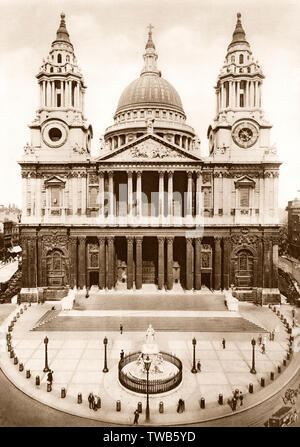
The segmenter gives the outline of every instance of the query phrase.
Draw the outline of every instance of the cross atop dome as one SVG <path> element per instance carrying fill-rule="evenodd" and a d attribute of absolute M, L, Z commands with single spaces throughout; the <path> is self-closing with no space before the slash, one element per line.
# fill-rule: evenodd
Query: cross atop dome
<path fill-rule="evenodd" d="M 149 29 L 148 34 L 148 41 L 147 41 L 145 49 L 147 50 L 147 49 L 151 48 L 155 50 L 155 46 L 153 41 L 152 38 L 152 29 L 155 27 L 151 24 L 149 24 L 147 28 Z"/>

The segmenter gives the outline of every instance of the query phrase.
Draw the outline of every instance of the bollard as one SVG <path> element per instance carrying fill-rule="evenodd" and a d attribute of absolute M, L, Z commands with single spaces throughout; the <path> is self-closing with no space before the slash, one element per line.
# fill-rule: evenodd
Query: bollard
<path fill-rule="evenodd" d="M 13 329 L 11 325 L 9 325 L 8 330 L 10 332 L 12 332 L 12 328 Z"/>
<path fill-rule="evenodd" d="M 61 388 L 61 398 L 65 398 L 66 396 L 66 392 L 65 388 Z"/>
<path fill-rule="evenodd" d="M 24 310 L 27 310 L 27 307 L 25 303 L 24 308 Z"/>
<path fill-rule="evenodd" d="M 220 394 L 219 393 L 218 400 L 219 405 L 223 405 L 223 396 L 224 395 Z"/>
<path fill-rule="evenodd" d="M 283 359 L 283 366 L 286 366 L 287 362 L 286 363 L 286 359 Z"/>
<path fill-rule="evenodd" d="M 292 345 L 289 349 L 289 353 L 292 354 L 293 352 L 293 350 Z"/>
<path fill-rule="evenodd" d="M 100 409 L 101 407 L 101 399 L 99 396 L 97 399 L 97 408 Z"/>
<path fill-rule="evenodd" d="M 278 373 L 281 373 L 281 366 L 278 366 L 277 371 L 278 369 Z"/>
<path fill-rule="evenodd" d="M 272 380 L 273 381 L 275 376 L 273 371 L 272 373 L 271 371 L 270 376 L 270 380 Z"/>
<path fill-rule="evenodd" d="M 200 407 L 201 409 L 205 409 L 205 398 L 202 397 L 200 400 Z"/>
<path fill-rule="evenodd" d="M 286 317 L 285 319 L 284 317 L 283 322 L 286 326 L 287 322 Z"/>
<path fill-rule="evenodd" d="M 78 393 L 77 399 L 77 403 L 80 404 L 82 403 L 82 393 Z"/>
<path fill-rule="evenodd" d="M 47 383 L 47 392 L 51 392 L 52 391 L 52 387 L 51 383 Z"/>
<path fill-rule="evenodd" d="M 287 361 L 290 360 L 290 355 L 291 354 L 287 353 L 286 358 Z"/>
<path fill-rule="evenodd" d="M 16 355 L 14 358 L 14 365 L 17 365 L 18 363 L 18 358 Z"/>
<path fill-rule="evenodd" d="M 15 323 L 17 320 L 16 316 L 15 316 L 12 321 Z"/>
<path fill-rule="evenodd" d="M 14 357 L 14 353 L 13 349 L 11 349 L 10 354 L 10 358 L 13 358 Z"/>
<path fill-rule="evenodd" d="M 249 383 L 249 393 L 253 393 L 254 391 L 253 384 L 251 383 Z"/>
<path fill-rule="evenodd" d="M 261 380 L 261 387 L 264 387 L 265 385 L 265 378 L 262 377 Z"/>
<path fill-rule="evenodd" d="M 291 335 L 289 338 L 289 342 L 292 343 L 293 343 L 294 339 L 295 338 Z"/>
<path fill-rule="evenodd" d="M 164 413 L 164 404 L 161 400 L 159 403 L 159 413 Z"/>
<path fill-rule="evenodd" d="M 278 317 L 279 315 L 280 317 L 280 311 L 278 309 L 276 313 Z"/>
<path fill-rule="evenodd" d="M 35 382 L 36 386 L 39 386 L 40 384 L 40 377 L 38 376 L 36 376 Z"/>
<path fill-rule="evenodd" d="M 288 329 L 288 334 L 291 334 L 292 332 L 292 328 L 290 326 Z"/>
<path fill-rule="evenodd" d="M 8 352 L 10 352 L 12 348 L 10 344 L 8 344 L 7 347 Z"/>
<path fill-rule="evenodd" d="M 24 369 L 24 367 L 23 363 L 20 363 L 19 366 L 19 370 L 21 373 Z"/>
<path fill-rule="evenodd" d="M 29 379 L 31 376 L 30 370 L 26 370 L 26 379 Z"/>
<path fill-rule="evenodd" d="M 17 319 L 18 318 L 20 317 L 20 313 L 18 312 L 16 315 Z"/>
<path fill-rule="evenodd" d="M 116 402 L 116 411 L 119 412 L 121 411 L 121 402 L 122 401 L 118 400 Z"/>
<path fill-rule="evenodd" d="M 142 413 L 142 402 L 138 402 L 137 409 L 138 413 Z"/>
<path fill-rule="evenodd" d="M 20 309 L 20 314 L 23 314 L 23 309 Z"/>

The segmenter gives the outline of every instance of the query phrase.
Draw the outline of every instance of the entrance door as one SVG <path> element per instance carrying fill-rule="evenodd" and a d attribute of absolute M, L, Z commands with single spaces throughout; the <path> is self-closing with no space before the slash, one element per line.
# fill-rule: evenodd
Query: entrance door
<path fill-rule="evenodd" d="M 238 260 L 237 265 L 238 263 L 238 268 L 236 274 L 236 282 L 237 286 L 242 287 L 252 287 L 253 285 L 253 275 L 254 265 L 253 256 L 251 252 L 247 250 L 242 250 L 238 252 Z"/>
<path fill-rule="evenodd" d="M 155 284 L 157 281 L 157 238 L 151 237 L 144 237 L 143 242 L 143 249 L 142 253 L 143 253 L 142 276 L 142 280 L 144 284 Z"/>
<path fill-rule="evenodd" d="M 90 275 L 90 280 L 89 282 L 90 286 L 96 285 L 97 287 L 99 284 L 99 272 L 97 271 L 91 271 L 89 275 Z"/>
<path fill-rule="evenodd" d="M 46 262 L 47 268 L 47 286 L 65 286 L 65 259 L 62 252 L 56 249 L 48 253 Z"/>

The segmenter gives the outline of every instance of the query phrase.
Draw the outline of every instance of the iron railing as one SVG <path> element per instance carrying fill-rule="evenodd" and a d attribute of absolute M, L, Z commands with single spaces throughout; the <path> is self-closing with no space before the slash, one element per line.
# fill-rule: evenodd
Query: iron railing
<path fill-rule="evenodd" d="M 178 370 L 173 376 L 163 379 L 148 380 L 148 390 L 149 394 L 155 394 L 164 393 L 173 389 L 177 387 L 181 383 L 182 379 L 182 362 L 178 358 L 173 355 L 164 352 L 160 352 L 164 360 L 175 365 Z M 130 375 L 126 374 L 122 369 L 128 364 L 137 361 L 141 354 L 141 352 L 137 352 L 126 355 L 123 359 L 119 361 L 119 380 L 122 385 L 126 388 L 132 391 L 139 393 L 146 394 L 147 390 L 147 383 L 146 379 L 139 379 Z"/>

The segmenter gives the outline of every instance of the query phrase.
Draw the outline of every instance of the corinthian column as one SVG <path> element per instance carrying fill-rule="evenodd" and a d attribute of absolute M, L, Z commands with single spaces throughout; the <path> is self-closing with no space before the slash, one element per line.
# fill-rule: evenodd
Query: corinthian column
<path fill-rule="evenodd" d="M 80 236 L 79 238 L 78 257 L 79 263 L 78 261 L 79 279 L 78 277 L 79 283 L 79 287 L 82 289 L 86 284 L 86 237 L 84 236 Z"/>
<path fill-rule="evenodd" d="M 127 176 L 127 198 L 128 204 L 127 202 L 128 208 L 127 206 L 128 219 L 130 223 L 132 219 L 132 207 L 133 203 L 132 202 L 133 190 L 132 175 L 132 171 L 128 171 L 127 174 L 128 178 Z"/>
<path fill-rule="evenodd" d="M 137 171 L 137 180 L 136 184 L 137 192 L 136 196 L 137 200 L 137 217 L 141 217 L 142 215 L 142 173 L 141 171 Z"/>
<path fill-rule="evenodd" d="M 108 272 L 107 285 L 108 289 L 112 289 L 114 285 L 115 264 L 114 261 L 114 237 L 110 235 L 107 239 L 108 243 Z"/>
<path fill-rule="evenodd" d="M 108 218 L 111 219 L 113 218 L 113 194 L 114 190 L 113 179 L 113 171 L 109 171 L 108 173 L 109 183 L 109 191 L 108 210 Z"/>
<path fill-rule="evenodd" d="M 160 236 L 158 238 L 158 288 L 159 290 L 163 289 L 164 285 L 164 244 L 165 238 Z"/>
<path fill-rule="evenodd" d="M 193 287 L 193 239 L 191 238 L 186 238 L 186 289 L 190 291 Z"/>
<path fill-rule="evenodd" d="M 173 245 L 174 237 L 168 237 L 167 240 L 167 286 L 168 290 L 171 290 L 173 287 L 173 267 L 174 263 L 173 258 Z"/>
<path fill-rule="evenodd" d="M 195 288 L 196 290 L 200 290 L 201 288 L 201 238 L 196 238 L 195 241 Z"/>
<path fill-rule="evenodd" d="M 187 217 L 190 218 L 192 217 L 192 180 L 192 171 L 188 171 L 187 174 L 188 178 L 187 195 Z"/>
<path fill-rule="evenodd" d="M 159 220 L 160 224 L 162 224 L 164 213 L 164 171 L 159 171 Z"/>
<path fill-rule="evenodd" d="M 214 261 L 214 289 L 216 290 L 220 290 L 221 286 L 221 241 L 221 237 L 215 237 L 214 240 L 215 244 Z"/>
<path fill-rule="evenodd" d="M 168 171 L 168 217 L 170 221 L 172 221 L 173 213 L 173 171 Z"/>
<path fill-rule="evenodd" d="M 142 285 L 142 265 L 143 261 L 142 254 L 142 245 L 143 237 L 141 236 L 137 236 L 135 237 L 136 241 L 136 289 L 141 289 Z"/>
<path fill-rule="evenodd" d="M 133 249 L 134 237 L 132 236 L 127 236 L 127 289 L 129 289 L 129 290 L 133 288 Z"/>

